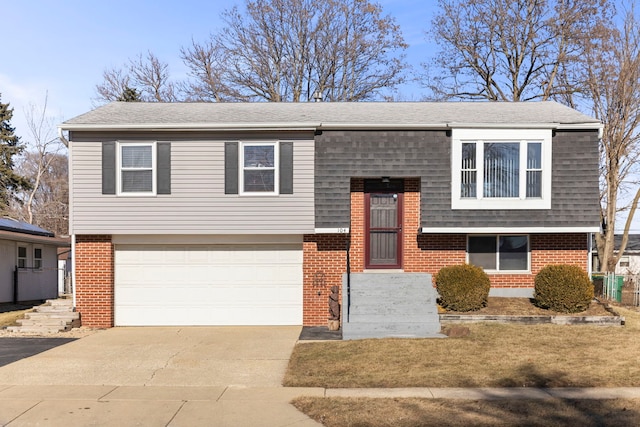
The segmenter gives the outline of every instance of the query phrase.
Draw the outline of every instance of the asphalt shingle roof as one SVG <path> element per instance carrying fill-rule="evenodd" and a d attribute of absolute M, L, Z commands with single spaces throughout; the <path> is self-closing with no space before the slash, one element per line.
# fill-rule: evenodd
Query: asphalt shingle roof
<path fill-rule="evenodd" d="M 113 102 L 66 121 L 59 127 L 63 129 L 104 128 L 129 128 L 157 126 L 164 128 L 173 127 L 180 128 L 231 125 L 236 127 L 279 124 L 283 126 L 300 127 L 306 126 L 323 128 L 357 126 L 364 127 L 396 126 L 401 127 L 419 126 L 430 127 L 464 125 L 541 125 L 556 124 L 562 126 L 585 125 L 590 128 L 599 126 L 599 121 L 566 106 L 553 102 L 523 102 L 517 103 L 495 102 L 449 102 L 443 103 L 421 102 L 408 102 L 390 103 L 382 102 L 336 103 L 323 102 L 315 103 L 167 103 Z"/>
<path fill-rule="evenodd" d="M 0 230 L 16 232 L 33 235 L 49 237 L 54 237 L 54 233 L 41 228 L 35 225 L 19 221 L 9 218 L 0 218 Z"/>

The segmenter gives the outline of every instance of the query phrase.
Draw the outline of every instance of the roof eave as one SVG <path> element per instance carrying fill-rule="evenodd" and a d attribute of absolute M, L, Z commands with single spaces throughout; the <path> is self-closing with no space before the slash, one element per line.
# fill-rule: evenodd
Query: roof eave
<path fill-rule="evenodd" d="M 58 128 L 64 131 L 182 131 L 245 131 L 249 130 L 254 131 L 314 131 L 319 127 L 319 123 L 298 123 L 294 124 L 286 123 L 221 123 L 217 124 L 205 123 L 172 123 L 162 124 L 158 123 L 144 124 L 68 124 L 62 123 Z"/>

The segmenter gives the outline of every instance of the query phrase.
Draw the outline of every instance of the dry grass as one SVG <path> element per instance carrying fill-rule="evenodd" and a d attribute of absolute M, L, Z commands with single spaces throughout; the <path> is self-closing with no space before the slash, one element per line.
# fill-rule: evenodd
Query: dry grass
<path fill-rule="evenodd" d="M 0 328 L 3 328 L 7 326 L 15 325 L 16 320 L 22 318 L 24 314 L 32 310 L 32 308 L 25 308 L 21 306 L 6 306 L 4 307 L 0 307 Z"/>
<path fill-rule="evenodd" d="M 481 401 L 461 400 L 411 399 L 361 399 L 339 398 L 298 398 L 292 402 L 298 409 L 328 427 L 366 426 L 377 427 L 452 426 L 578 426 L 586 427 L 594 426 L 637 426 L 640 418 L 640 399 L 614 400 L 567 400 L 555 399 L 533 400 L 485 400 Z"/>
<path fill-rule="evenodd" d="M 581 325 L 577 326 L 543 325 L 469 324 L 470 335 L 462 338 L 434 339 L 383 339 L 302 343 L 295 347 L 284 380 L 285 386 L 312 386 L 334 388 L 349 387 L 607 387 L 640 386 L 640 366 L 637 362 L 637 356 L 640 352 L 640 313 L 622 309 L 618 309 L 626 319 L 626 325 L 621 327 Z"/>

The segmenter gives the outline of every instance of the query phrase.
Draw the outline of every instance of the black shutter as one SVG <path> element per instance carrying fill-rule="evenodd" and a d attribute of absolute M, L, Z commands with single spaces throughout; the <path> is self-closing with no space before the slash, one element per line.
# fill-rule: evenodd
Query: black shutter
<path fill-rule="evenodd" d="M 171 194 L 171 142 L 157 142 L 157 194 Z"/>
<path fill-rule="evenodd" d="M 239 180 L 238 171 L 238 142 L 225 142 L 225 194 L 238 194 L 238 178 Z"/>
<path fill-rule="evenodd" d="M 102 143 L 102 194 L 116 194 L 116 145 L 115 141 L 106 141 Z"/>
<path fill-rule="evenodd" d="M 280 168 L 279 172 L 280 176 L 279 191 L 280 194 L 293 194 L 293 142 L 280 142 Z"/>

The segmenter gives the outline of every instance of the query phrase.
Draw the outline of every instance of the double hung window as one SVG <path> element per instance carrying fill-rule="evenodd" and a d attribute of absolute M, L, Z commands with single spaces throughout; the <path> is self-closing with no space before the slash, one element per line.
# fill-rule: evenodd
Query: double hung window
<path fill-rule="evenodd" d="M 123 194 L 155 194 L 155 147 L 153 143 L 119 143 L 119 192 Z"/>
<path fill-rule="evenodd" d="M 241 143 L 241 160 L 240 158 L 241 169 L 240 177 L 242 193 L 249 194 L 278 194 L 278 157 L 277 142 L 269 143 Z"/>
<path fill-rule="evenodd" d="M 33 264 L 34 269 L 38 270 L 42 269 L 42 248 L 34 248 L 33 253 L 34 253 L 34 257 L 33 262 L 34 260 L 34 266 Z"/>
<path fill-rule="evenodd" d="M 460 129 L 455 131 L 453 136 L 452 191 L 452 209 L 549 209 L 551 197 L 551 132 L 547 130 L 529 130 L 525 131 L 480 129 L 480 130 Z"/>
<path fill-rule="evenodd" d="M 18 246 L 18 250 L 17 263 L 18 268 L 26 268 L 27 266 L 27 247 L 25 246 Z"/>

